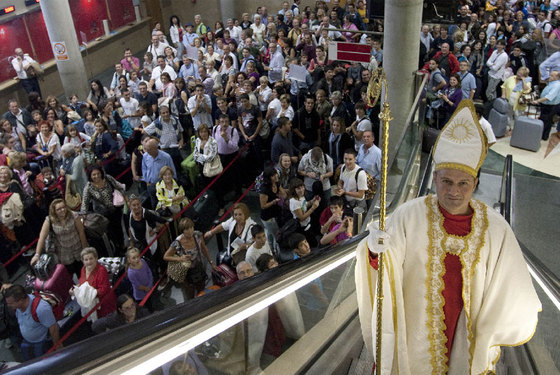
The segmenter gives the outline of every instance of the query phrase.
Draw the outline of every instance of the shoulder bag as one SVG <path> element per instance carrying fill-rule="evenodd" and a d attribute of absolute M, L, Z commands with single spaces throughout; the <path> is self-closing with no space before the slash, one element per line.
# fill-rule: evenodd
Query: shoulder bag
<path fill-rule="evenodd" d="M 204 163 L 203 170 L 203 175 L 206 177 L 214 177 L 221 173 L 223 171 L 223 167 L 220 159 L 218 155 L 217 155 L 210 161 L 208 161 Z"/>
<path fill-rule="evenodd" d="M 80 208 L 81 204 L 81 196 L 79 192 L 73 193 L 72 192 L 72 187 L 74 184 L 68 176 L 66 179 L 66 184 L 65 201 L 67 205 L 71 210 L 76 211 Z"/>

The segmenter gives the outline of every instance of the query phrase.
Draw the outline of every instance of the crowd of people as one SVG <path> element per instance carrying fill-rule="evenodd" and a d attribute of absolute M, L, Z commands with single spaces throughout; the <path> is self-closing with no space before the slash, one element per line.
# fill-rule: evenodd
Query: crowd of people
<path fill-rule="evenodd" d="M 97 333 L 135 320 L 149 313 L 137 307 L 165 271 L 168 279 L 161 282 L 163 295 L 174 285 L 180 287 L 186 301 L 206 291 L 209 267 L 217 273 L 221 264 L 236 267 L 241 279 L 309 253 L 311 249 L 336 243 L 352 236 L 354 209 L 367 209 L 380 179 L 381 152 L 377 145 L 380 138 L 379 103 L 369 103 L 367 89 L 373 68 L 383 65 L 382 38 L 361 31 L 383 31 L 383 22 L 365 17 L 365 1 L 349 2 L 342 8 L 338 0 L 300 9 L 298 0 L 285 2 L 274 16 L 261 6 L 255 13 L 207 26 L 199 15 L 184 24 L 172 15 L 168 29 L 156 22 L 142 61 L 127 48 L 116 61 L 110 83 L 93 80 L 88 98 L 72 96 L 63 104 L 52 94 L 44 101 L 37 87 L 29 85 L 29 105 L 9 100 L 9 110 L 0 121 L 0 197 L 12 213 L 2 213 L 0 255 L 2 263 L 38 236 L 30 264 L 34 267 L 44 253 L 55 252 L 59 261 L 80 283 L 70 294 L 80 294 L 83 283 L 96 290 L 101 304 L 93 330 Z M 422 25 L 420 66 L 430 73 L 426 98 L 431 108 L 442 112 L 443 125 L 462 99 L 494 99 L 500 96 L 515 102 L 518 115 L 523 109 L 516 99 L 546 75 L 537 71 L 543 60 L 544 37 L 553 38 L 560 23 L 560 10 L 509 2 L 488 9 L 475 0 L 471 9 L 466 5 L 459 7 L 456 25 Z M 111 255 L 125 256 L 132 295 L 114 295 L 107 271 L 97 259 Z M 371 45 L 370 64 L 328 60 L 328 43 L 333 40 Z M 234 203 L 231 217 L 211 229 L 211 224 L 253 182 L 258 198 L 259 212 L 252 212 L 246 203 Z M 102 219 L 108 220 L 106 231 L 115 251 L 108 249 L 88 233 L 88 228 Z M 15 289 L 7 295 L 9 304 L 24 311 L 35 297 Z M 210 257 L 206 242 L 223 231 L 227 238 L 217 260 Z M 40 339 L 24 337 L 39 355 L 52 325 L 50 317 L 43 322 L 44 331 Z M 189 203 L 219 175 L 211 187 L 210 204 L 197 206 Z M 323 306 L 325 298 L 319 283 L 310 291 L 316 306 Z M 558 71 L 550 72 L 551 82 L 559 79 Z M 161 229 L 169 227 L 165 235 L 155 240 Z M 205 218 L 210 211 L 210 224 Z"/>
<path fill-rule="evenodd" d="M 2 220 L 2 262 L 38 237 L 37 244 L 29 252 L 32 259 L 20 257 L 9 269 L 11 273 L 23 260 L 37 269 L 45 255 L 56 254 L 55 258 L 79 283 L 67 293 L 79 301 L 84 315 L 100 300 L 92 330 L 97 333 L 144 316 L 144 309 L 135 309 L 166 270 L 168 276 L 160 281 L 161 299 L 168 297 L 172 286 L 181 288 L 185 301 L 205 292 L 210 268 L 215 273 L 223 263 L 241 272 L 239 279 L 264 271 L 278 263 L 308 255 L 311 248 L 336 243 L 352 235 L 352 211 L 356 206 L 365 209 L 380 175 L 379 124 L 376 114 L 380 111 L 367 105 L 366 94 L 371 68 L 382 64 L 381 40 L 359 32 L 383 27 L 379 21 L 369 24 L 363 1 L 343 7 L 318 1 L 315 8 L 300 9 L 297 2 L 284 2 L 277 14 L 269 16 L 266 7 L 259 7 L 255 14 L 207 27 L 199 15 L 185 24 L 172 15 L 167 36 L 162 23 L 156 23 L 142 61 L 127 48 L 117 60 L 110 81 L 91 80 L 91 92 L 84 98 L 73 95 L 64 103 L 49 93 L 45 101 L 38 85 L 24 85 L 30 96 L 27 106 L 13 99 L 1 121 L 0 187 L 5 201 L 14 196 L 12 208 L 20 213 Z M 328 43 L 332 40 L 367 43 L 374 47 L 370 65 L 328 60 Z M 113 279 L 98 259 L 112 255 L 126 257 L 127 277 L 132 287 L 126 297 L 116 295 L 111 286 Z M 231 206 L 231 217 L 212 229 L 211 225 L 253 181 L 258 198 L 256 212 L 243 202 Z M 22 330 L 26 360 L 44 352 L 47 333 L 31 338 Z M 213 208 L 208 225 L 204 208 L 189 204 L 217 175 L 221 175 L 209 190 Z M 212 258 L 205 242 L 222 232 L 227 236 L 217 260 Z M 13 66 L 22 81 L 30 58 L 18 48 Z M 10 295 L 28 309 L 36 295 L 23 295 L 19 289 Z M 314 294 L 322 307 L 326 298 L 319 288 Z M 145 306 L 151 311 L 162 307 L 148 300 Z M 104 231 L 110 246 L 98 238 Z M 93 288 L 98 300 L 87 299 Z M 155 241 L 164 227 L 167 231 Z"/>
<path fill-rule="evenodd" d="M 515 119 L 520 116 L 540 118 L 544 124 L 542 139 L 548 141 L 560 98 L 556 89 L 557 72 L 560 67 L 557 61 L 560 54 L 555 53 L 560 47 L 554 43 L 560 34 L 560 11 L 553 2 L 545 1 L 530 2 L 520 1 L 474 1 L 468 5 L 461 3 L 454 25 L 423 25 L 420 35 L 421 42 L 419 68 L 430 74 L 426 97 L 429 108 L 427 117 L 430 126 L 442 128 L 463 99 L 474 99 L 486 104 L 486 114 L 496 98 L 504 98 L 509 104 L 511 112 L 509 127 L 511 131 Z"/>

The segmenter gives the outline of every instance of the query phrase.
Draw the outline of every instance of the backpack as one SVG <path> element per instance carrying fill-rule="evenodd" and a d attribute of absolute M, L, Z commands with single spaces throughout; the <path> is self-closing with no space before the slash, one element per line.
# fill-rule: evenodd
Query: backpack
<path fill-rule="evenodd" d="M 285 223 L 278 231 L 276 235 L 277 242 L 282 250 L 286 250 L 290 249 L 289 240 L 291 236 L 297 232 L 300 228 L 300 222 L 296 219 L 292 218 Z"/>
<path fill-rule="evenodd" d="M 375 196 L 376 190 L 376 180 L 371 176 L 364 170 L 362 168 L 358 168 L 358 169 L 354 176 L 355 176 L 356 186 L 358 185 L 358 176 L 360 172 L 360 171 L 364 171 L 366 175 L 367 183 L 367 188 L 365 191 L 365 200 L 371 200 Z M 334 174 L 338 176 L 337 180 L 344 171 L 345 165 L 341 163 L 341 167 L 340 172 L 337 168 L 337 173 Z"/>
<path fill-rule="evenodd" d="M 39 319 L 37 313 L 37 309 L 40 302 L 42 300 L 46 301 L 51 306 L 54 316 L 57 321 L 63 318 L 65 306 L 61 298 L 51 292 L 41 291 L 39 292 L 35 292 L 34 295 L 35 297 L 32 303 L 31 309 L 31 313 L 32 317 L 35 322 L 39 323 Z"/>

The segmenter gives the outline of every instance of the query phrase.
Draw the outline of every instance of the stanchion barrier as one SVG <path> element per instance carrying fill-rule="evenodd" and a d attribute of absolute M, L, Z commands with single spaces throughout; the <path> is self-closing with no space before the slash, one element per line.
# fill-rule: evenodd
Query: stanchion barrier
<path fill-rule="evenodd" d="M 17 253 L 4 263 L 4 266 L 7 266 L 20 256 L 25 252 L 28 250 L 38 242 L 39 237 L 38 237 L 29 244 L 23 248 Z"/>
<path fill-rule="evenodd" d="M 5 261 L 4 266 L 7 266 L 38 242 L 39 238 L 40 237 L 36 237 L 30 244 L 26 246 L 25 247 L 6 262 Z M 112 158 L 107 160 L 102 163 L 103 165 L 115 159 L 118 154 L 119 153 L 123 150 L 131 139 L 133 137 L 130 137 L 125 143 L 117 152 Z M 115 177 L 116 180 L 118 180 L 132 169 L 129 165 L 125 170 Z"/>
<path fill-rule="evenodd" d="M 141 301 L 139 304 L 140 307 L 143 307 L 146 303 L 147 301 L 156 289 L 161 282 L 166 276 L 167 270 L 165 270 L 160 278 L 154 285 L 151 289 Z"/>
<path fill-rule="evenodd" d="M 185 207 L 173 217 L 174 221 L 178 218 L 200 198 L 210 187 L 214 185 L 219 178 L 239 159 L 242 154 L 249 146 L 247 143 L 230 162 L 226 167 L 224 167 L 222 172 L 218 175 Z M 70 337 L 87 319 L 90 315 L 100 307 L 102 303 L 109 296 L 107 295 L 101 300 L 83 317 L 59 340 L 58 344 L 60 345 Z M 167 223 L 158 234 L 146 247 L 140 254 L 141 257 L 148 251 L 150 247 L 169 227 L 169 223 Z M 111 289 L 116 289 L 124 279 L 127 276 L 125 271 L 115 283 Z M 55 350 L 58 345 L 54 345 L 48 350 L 47 354 Z"/>
<path fill-rule="evenodd" d="M 128 167 L 123 171 L 115 177 L 115 181 L 116 179 L 117 181 L 123 176 L 131 170 L 131 166 Z"/>
<path fill-rule="evenodd" d="M 240 202 L 248 193 L 253 187 L 254 187 L 255 183 L 254 181 L 245 191 L 234 203 L 217 221 L 220 222 L 224 220 L 231 212 L 236 204 Z M 142 300 L 139 304 L 139 306 L 144 306 L 147 301 L 153 293 L 157 287 L 164 278 L 166 275 L 167 270 L 166 269 L 161 277 Z"/>

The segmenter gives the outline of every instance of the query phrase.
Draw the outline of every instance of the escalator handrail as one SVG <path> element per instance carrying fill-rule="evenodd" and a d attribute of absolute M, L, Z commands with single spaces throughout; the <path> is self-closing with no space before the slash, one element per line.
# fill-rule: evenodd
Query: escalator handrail
<path fill-rule="evenodd" d="M 357 245 L 369 233 L 365 232 L 336 245 L 321 249 L 304 258 L 284 264 L 280 267 L 248 279 L 239 281 L 224 288 L 219 292 L 209 293 L 197 298 L 156 313 L 148 317 L 69 346 L 53 353 L 10 369 L 5 373 L 14 374 L 27 374 L 64 373 L 75 372 L 78 368 L 80 373 L 93 369 L 102 363 L 115 360 L 123 354 L 146 345 L 155 340 L 171 334 L 178 329 L 196 325 L 200 319 L 213 315 L 226 317 L 231 306 L 241 301 L 250 301 L 251 297 L 265 293 L 274 294 L 283 283 L 295 283 L 304 278 L 319 267 L 323 267 L 354 252 Z M 254 299 L 246 305 L 259 302 Z"/>
<path fill-rule="evenodd" d="M 433 147 L 428 157 L 425 169 L 423 175 L 422 180 L 417 196 L 419 197 L 426 196 L 431 187 L 432 176 L 434 168 L 433 157 Z"/>
<path fill-rule="evenodd" d="M 513 229 L 512 216 L 512 196 L 513 192 L 512 188 L 513 182 L 513 158 L 511 154 L 508 154 L 505 159 L 504 168 L 502 176 L 501 190 L 500 195 L 500 210 L 502 215 L 509 224 Z"/>
<path fill-rule="evenodd" d="M 553 295 L 557 301 L 560 301 L 560 279 L 532 252 L 529 249 L 525 244 L 518 240 L 518 242 L 521 248 L 526 261 L 533 271 L 537 274 L 539 278 L 545 285 Z"/>

